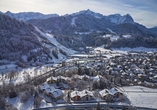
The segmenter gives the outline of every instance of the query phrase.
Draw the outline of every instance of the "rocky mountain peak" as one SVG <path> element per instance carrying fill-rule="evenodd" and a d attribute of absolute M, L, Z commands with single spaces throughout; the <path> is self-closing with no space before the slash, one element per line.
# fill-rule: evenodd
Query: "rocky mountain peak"
<path fill-rule="evenodd" d="M 86 10 L 81 11 L 71 14 L 73 16 L 84 15 L 88 15 L 92 16 L 96 18 L 102 18 L 104 16 L 102 14 L 98 13 L 96 13 L 88 9 Z"/>
<path fill-rule="evenodd" d="M 114 14 L 107 16 L 107 19 L 116 24 L 129 23 L 134 23 L 134 21 L 132 17 L 131 18 L 130 14 L 125 14 L 127 15 L 122 16 L 119 14 Z"/>

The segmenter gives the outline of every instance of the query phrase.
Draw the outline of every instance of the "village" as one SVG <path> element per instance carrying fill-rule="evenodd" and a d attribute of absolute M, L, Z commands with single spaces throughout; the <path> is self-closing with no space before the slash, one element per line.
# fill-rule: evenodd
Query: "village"
<path fill-rule="evenodd" d="M 61 66 L 65 68 L 55 72 L 42 84 L 38 86 L 38 92 L 46 102 L 53 103 L 53 102 L 60 103 L 79 103 L 92 102 L 121 103 L 130 105 L 131 103 L 128 98 L 128 97 L 123 89 L 124 86 L 142 86 L 150 88 L 157 88 L 157 65 L 156 67 L 157 61 L 157 53 L 153 52 L 131 52 L 127 54 L 122 54 L 116 53 L 98 51 L 98 54 L 94 55 L 90 54 L 86 55 L 77 55 L 69 57 L 74 60 L 63 61 Z M 109 58 L 107 56 L 111 54 L 114 55 Z"/>
<path fill-rule="evenodd" d="M 41 103 L 45 103 L 45 106 L 57 106 L 57 104 L 62 104 L 66 105 L 71 104 L 95 103 L 112 104 L 112 106 L 117 106 L 115 105 L 134 107 L 131 109 L 135 110 L 130 94 L 135 93 L 141 92 L 142 94 L 147 93 L 153 92 L 151 93 L 157 93 L 156 89 L 157 87 L 157 52 L 120 52 L 109 50 L 98 50 L 100 49 L 94 50 L 90 49 L 87 53 L 75 54 L 70 56 L 64 60 L 60 63 L 45 67 L 43 71 L 36 71 L 35 73 L 29 72 L 24 71 L 24 75 L 26 78 L 25 83 L 22 83 L 15 85 L 8 84 L 10 85 L 5 84 L 5 87 L 1 86 L 1 94 L 7 95 L 5 91 L 9 91 L 8 95 L 10 100 L 13 98 L 19 97 L 18 94 L 20 94 L 20 98 L 20 102 L 25 103 L 33 96 L 34 98 L 33 104 L 34 108 L 40 108 Z M 5 75 L 9 82 L 15 79 L 20 76 L 14 76 L 10 80 L 11 73 Z M 136 88 L 131 90 L 127 87 Z M 30 76 L 34 73 L 34 77 Z M 151 91 L 146 88 L 152 89 Z M 94 106 L 90 108 L 95 108 Z M 107 108 L 103 110 L 108 110 Z M 45 72 L 42 74 L 40 73 Z"/>

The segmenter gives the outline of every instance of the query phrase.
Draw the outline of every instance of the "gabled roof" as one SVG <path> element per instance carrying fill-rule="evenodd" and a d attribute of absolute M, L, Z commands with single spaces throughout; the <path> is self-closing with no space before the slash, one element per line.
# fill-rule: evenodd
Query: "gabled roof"
<path fill-rule="evenodd" d="M 102 90 L 98 93 L 103 97 L 109 94 L 107 90 L 108 89 L 103 89 L 105 90 Z"/>
<path fill-rule="evenodd" d="M 72 97 L 70 98 L 77 96 L 83 97 L 89 95 L 87 96 L 92 96 L 93 97 L 94 96 L 92 92 L 87 90 L 82 90 L 84 91 L 75 91 L 71 92 L 70 96 Z"/>
<path fill-rule="evenodd" d="M 112 89 L 105 89 L 100 91 L 99 94 L 103 97 L 109 94 L 112 95 L 114 95 L 119 92 L 119 93 L 123 93 L 121 91 L 115 88 L 110 88 Z"/>
<path fill-rule="evenodd" d="M 45 90 L 50 87 L 49 86 L 48 84 L 47 84 L 41 84 L 43 85 L 39 85 L 40 90 Z"/>
<path fill-rule="evenodd" d="M 82 90 L 84 91 L 80 91 L 80 97 L 83 97 L 89 95 L 87 96 L 92 96 L 93 98 L 93 93 L 92 92 L 87 90 Z"/>
<path fill-rule="evenodd" d="M 80 79 L 85 78 L 83 77 L 89 78 L 91 77 L 85 74 L 81 76 L 80 75 Z"/>
<path fill-rule="evenodd" d="M 50 93 L 52 94 L 54 98 L 56 98 L 62 95 L 62 90 L 58 89 L 56 89 L 52 92 Z"/>
<path fill-rule="evenodd" d="M 102 79 L 102 76 L 100 75 L 96 75 L 98 76 L 92 77 L 92 78 L 94 82 L 100 80 L 101 77 Z"/>
<path fill-rule="evenodd" d="M 44 91 L 48 94 L 52 94 L 54 98 L 56 98 L 60 96 L 61 94 L 62 96 L 62 90 L 54 88 L 54 86 L 51 86 L 47 84 L 41 84 L 43 85 L 39 85 L 39 88 L 42 90 L 46 90 Z"/>
<path fill-rule="evenodd" d="M 70 93 L 70 96 L 71 98 L 76 96 L 80 96 L 80 95 L 79 91 L 74 91 Z"/>
<path fill-rule="evenodd" d="M 46 93 L 49 93 L 55 90 L 56 90 L 52 85 L 50 88 L 50 85 L 47 89 L 46 87 L 46 91 L 45 89 Z"/>

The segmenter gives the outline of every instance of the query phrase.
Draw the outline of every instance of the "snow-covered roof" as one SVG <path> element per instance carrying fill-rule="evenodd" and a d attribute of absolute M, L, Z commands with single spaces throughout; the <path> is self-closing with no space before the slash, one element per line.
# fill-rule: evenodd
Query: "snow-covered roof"
<path fill-rule="evenodd" d="M 105 95 L 109 94 L 107 90 L 108 89 L 103 89 L 105 90 L 101 90 L 99 93 L 102 97 L 107 96 Z"/>
<path fill-rule="evenodd" d="M 94 82 L 95 81 L 96 81 L 100 79 L 101 78 L 103 77 L 100 75 L 98 75 L 92 78 Z"/>
<path fill-rule="evenodd" d="M 46 93 L 50 93 L 55 90 L 56 90 L 53 86 L 49 86 L 49 87 L 45 89 Z"/>
<path fill-rule="evenodd" d="M 80 95 L 79 91 L 72 91 L 70 94 L 70 96 L 71 98 L 76 96 L 80 96 Z"/>
<path fill-rule="evenodd" d="M 82 97 L 87 96 L 85 95 L 92 96 L 93 98 L 93 93 L 92 92 L 87 90 L 84 90 L 80 92 L 80 97 Z"/>
<path fill-rule="evenodd" d="M 52 94 L 54 98 L 56 98 L 62 95 L 62 90 L 58 89 L 56 89 L 52 92 L 50 93 Z"/>
<path fill-rule="evenodd" d="M 39 85 L 39 88 L 42 90 L 46 90 L 44 91 L 48 94 L 52 94 L 54 98 L 55 97 L 56 98 L 60 96 L 61 94 L 62 96 L 62 90 L 54 88 L 54 86 L 51 86 L 47 84 L 41 84 L 43 85 Z"/>
<path fill-rule="evenodd" d="M 49 77 L 49 79 L 48 77 L 46 81 L 55 80 L 56 82 L 57 78 L 58 77 Z"/>
<path fill-rule="evenodd" d="M 86 96 L 86 95 L 94 97 L 92 96 L 94 96 L 92 92 L 87 90 L 82 90 L 84 91 L 75 91 L 71 92 L 70 96 L 73 97 L 78 96 L 82 97 Z"/>
<path fill-rule="evenodd" d="M 105 89 L 100 91 L 99 94 L 103 97 L 109 94 L 112 95 L 114 95 L 118 92 L 122 93 L 122 92 L 115 88 L 110 88 L 112 89 Z"/>
<path fill-rule="evenodd" d="M 54 88 L 54 86 L 51 86 L 47 84 L 41 84 L 43 85 L 39 85 L 39 88 L 42 90 L 46 90 L 44 91 L 48 94 L 52 94 L 54 98 L 56 98 L 62 95 L 62 90 Z"/>
<path fill-rule="evenodd" d="M 43 85 L 39 85 L 40 90 L 45 90 L 50 87 L 49 86 L 48 84 L 47 84 L 41 84 Z"/>
<path fill-rule="evenodd" d="M 81 76 L 80 75 L 80 79 L 85 78 L 83 77 L 89 78 L 91 77 L 85 74 Z"/>
<path fill-rule="evenodd" d="M 116 90 L 118 89 L 112 88 L 108 90 L 109 93 L 113 95 L 117 93 L 118 92 L 120 91 Z"/>
<path fill-rule="evenodd" d="M 154 78 L 157 78 L 157 75 L 155 75 Z"/>

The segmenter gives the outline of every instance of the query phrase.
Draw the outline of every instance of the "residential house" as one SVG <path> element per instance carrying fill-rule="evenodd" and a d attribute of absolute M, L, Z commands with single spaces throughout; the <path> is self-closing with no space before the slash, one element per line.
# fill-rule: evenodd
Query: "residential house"
<path fill-rule="evenodd" d="M 48 87 L 49 89 L 49 85 L 45 83 L 46 84 L 39 85 L 38 89 L 39 87 L 39 91 L 43 93 Z"/>
<path fill-rule="evenodd" d="M 51 98 L 52 99 L 57 100 L 61 98 L 63 94 L 62 91 L 62 90 L 54 88 L 54 86 L 50 86 L 49 84 L 41 84 L 43 85 L 39 85 L 39 91 L 40 91 L 45 95 Z"/>
<path fill-rule="evenodd" d="M 106 102 L 111 102 L 115 100 L 116 99 L 117 99 L 122 95 L 124 94 L 119 90 L 115 88 L 110 88 L 112 89 L 105 89 L 100 91 L 99 93 L 102 99 L 108 101 Z"/>
<path fill-rule="evenodd" d="M 82 101 L 89 101 L 94 100 L 94 96 L 92 92 L 87 90 L 84 90 L 80 92 L 80 97 Z"/>
<path fill-rule="evenodd" d="M 51 77 L 47 78 L 46 82 L 49 84 L 53 84 L 57 82 L 57 78 L 55 77 Z"/>
<path fill-rule="evenodd" d="M 89 101 L 94 100 L 94 96 L 92 92 L 87 90 L 82 90 L 84 91 L 74 91 L 70 93 L 71 102 L 72 101 Z"/>
<path fill-rule="evenodd" d="M 79 91 L 74 91 L 70 93 L 70 97 L 71 101 L 80 101 L 81 99 Z"/>
<path fill-rule="evenodd" d="M 102 99 L 108 102 L 112 102 L 114 97 L 112 94 L 108 93 L 107 89 L 103 89 L 105 90 L 101 90 L 99 93 Z"/>

